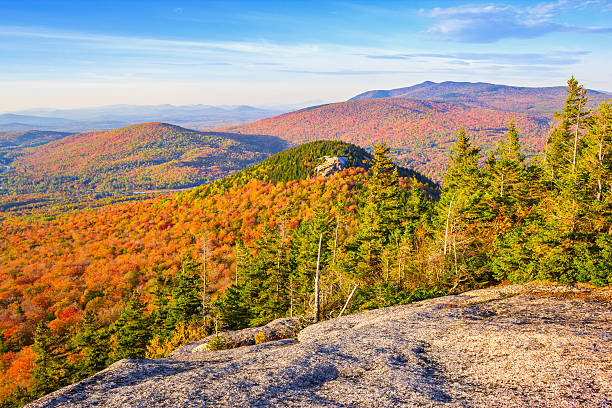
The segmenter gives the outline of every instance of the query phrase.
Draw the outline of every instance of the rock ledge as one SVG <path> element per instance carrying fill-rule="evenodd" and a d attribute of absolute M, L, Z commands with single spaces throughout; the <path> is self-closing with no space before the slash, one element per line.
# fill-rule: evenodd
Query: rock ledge
<path fill-rule="evenodd" d="M 216 407 L 257 406 L 406 407 L 426 406 L 473 407 L 612 407 L 612 289 L 595 289 L 579 286 L 532 283 L 485 289 L 346 316 L 306 327 L 294 338 L 214 352 L 194 351 L 198 344 L 188 345 L 174 352 L 170 358 L 154 360 L 123 360 L 90 378 L 46 396 L 27 407 Z"/>

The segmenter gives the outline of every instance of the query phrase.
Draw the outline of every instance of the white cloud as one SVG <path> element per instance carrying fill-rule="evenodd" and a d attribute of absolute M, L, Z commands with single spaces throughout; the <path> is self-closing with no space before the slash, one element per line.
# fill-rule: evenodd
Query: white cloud
<path fill-rule="evenodd" d="M 565 0 L 560 0 L 555 2 L 541 3 L 533 6 L 522 8 L 510 5 L 498 5 L 494 4 L 482 5 L 469 4 L 445 8 L 436 8 L 429 10 L 421 10 L 422 14 L 440 20 L 428 29 L 428 33 L 441 40 L 472 43 L 490 43 L 506 38 L 533 38 L 554 32 L 570 32 L 588 34 L 601 34 L 612 33 L 612 27 L 587 27 L 558 23 L 552 20 L 561 11 L 579 7 Z M 584 3 L 580 7 L 587 7 Z M 594 6 L 593 2 L 588 6 Z"/>

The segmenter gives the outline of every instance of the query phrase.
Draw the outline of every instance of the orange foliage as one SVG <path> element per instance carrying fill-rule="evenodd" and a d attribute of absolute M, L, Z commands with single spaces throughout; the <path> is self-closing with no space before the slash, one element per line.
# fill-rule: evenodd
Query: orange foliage
<path fill-rule="evenodd" d="M 390 146 L 398 164 L 411 168 L 435 180 L 441 180 L 448 162 L 448 154 L 460 129 L 465 127 L 474 143 L 487 149 L 495 146 L 507 130 L 509 119 L 514 118 L 522 137 L 521 142 L 528 154 L 535 154 L 544 148 L 549 127 L 549 117 L 503 111 L 464 104 L 407 98 L 381 98 L 337 103 L 302 110 L 245 124 L 228 127 L 222 130 L 250 134 L 263 134 L 276 136 L 298 143 L 324 139 L 345 141 L 366 147 L 384 141 Z"/>

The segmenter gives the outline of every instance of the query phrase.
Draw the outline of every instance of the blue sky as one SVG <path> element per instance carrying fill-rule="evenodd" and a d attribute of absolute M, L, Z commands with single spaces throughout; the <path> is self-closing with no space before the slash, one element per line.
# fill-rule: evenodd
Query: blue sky
<path fill-rule="evenodd" d="M 281 105 L 344 100 L 362 91 L 407 86 L 427 80 L 479 81 L 526 86 L 563 85 L 571 74 L 590 88 L 612 91 L 612 0 L 534 2 L 392 1 L 179 1 L 0 1 L 0 96 L 0 112 L 39 107 L 68 108 L 122 103 L 141 104 Z"/>

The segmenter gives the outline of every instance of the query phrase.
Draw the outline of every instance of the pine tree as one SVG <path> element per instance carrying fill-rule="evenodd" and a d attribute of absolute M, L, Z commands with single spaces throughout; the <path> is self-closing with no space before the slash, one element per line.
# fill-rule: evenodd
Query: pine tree
<path fill-rule="evenodd" d="M 440 233 L 442 244 L 442 273 L 448 284 L 455 288 L 465 282 L 477 280 L 486 280 L 486 272 L 482 268 L 486 263 L 481 241 L 491 239 L 487 234 L 482 233 L 481 229 L 489 229 L 488 221 L 491 217 L 490 209 L 480 205 L 487 190 L 487 181 L 478 165 L 480 148 L 471 145 L 464 128 L 459 134 L 450 157 L 450 164 L 445 177 L 440 200 L 436 207 L 437 215 L 435 225 Z"/>
<path fill-rule="evenodd" d="M 405 199 L 405 194 L 399 184 L 397 169 L 390 160 L 389 155 L 390 150 L 384 143 L 376 146 L 367 187 L 364 192 L 364 202 L 360 216 L 360 226 L 356 236 L 356 241 L 353 245 L 353 260 L 355 271 L 360 278 L 368 280 L 377 279 L 383 271 L 383 254 L 385 247 L 396 240 L 401 234 L 402 222 L 406 214 Z"/>
<path fill-rule="evenodd" d="M 520 151 L 521 148 L 518 136 L 518 132 L 514 125 L 514 120 L 510 120 L 506 140 L 501 140 L 496 150 L 497 158 L 487 160 L 487 164 L 485 168 L 485 172 L 489 178 L 488 197 L 483 201 L 483 205 L 487 206 L 494 211 L 491 216 L 496 217 L 501 216 L 514 221 L 518 206 L 527 198 L 528 181 L 524 155 Z"/>
<path fill-rule="evenodd" d="M 294 314 L 311 313 L 310 301 L 314 299 L 314 284 L 318 255 L 318 245 L 322 235 L 320 263 L 320 272 L 325 271 L 330 263 L 333 256 L 333 245 L 332 238 L 335 225 L 334 221 L 329 214 L 317 208 L 310 220 L 303 221 L 292 236 L 292 247 L 290 255 L 291 265 L 291 272 L 289 277 L 291 281 L 290 306 Z"/>
<path fill-rule="evenodd" d="M 606 206 L 610 204 L 610 193 L 612 186 L 612 102 L 601 103 L 592 117 L 592 123 L 584 140 L 585 145 L 579 170 L 581 183 L 584 187 L 583 192 L 584 198 L 591 201 L 591 217 L 597 230 L 605 230 L 610 227 L 610 222 L 604 220 L 601 216 L 606 217 Z"/>
<path fill-rule="evenodd" d="M 250 304 L 250 309 L 252 316 L 249 326 L 255 326 L 265 324 L 272 320 L 284 316 L 289 308 L 289 295 L 287 285 L 289 272 L 286 266 L 286 256 L 282 247 L 281 237 L 276 229 L 268 227 L 264 230 L 261 238 L 254 242 L 256 256 L 245 274 L 244 297 Z M 281 254 L 280 267 L 279 269 L 279 250 Z"/>

